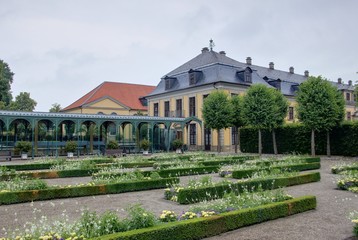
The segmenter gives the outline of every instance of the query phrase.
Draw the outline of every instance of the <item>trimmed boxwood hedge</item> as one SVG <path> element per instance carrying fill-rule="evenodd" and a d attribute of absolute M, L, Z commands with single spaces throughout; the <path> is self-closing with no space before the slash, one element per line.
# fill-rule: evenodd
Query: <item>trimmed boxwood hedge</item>
<path fill-rule="evenodd" d="M 206 166 L 202 167 L 198 167 L 171 169 L 166 169 L 151 171 L 152 170 L 144 171 L 140 171 L 140 173 L 144 175 L 146 177 L 150 176 L 151 173 L 156 172 L 163 178 L 166 178 L 176 176 L 184 176 L 201 174 L 205 174 L 209 173 L 218 172 L 220 168 L 219 166 Z M 118 176 L 126 174 L 126 172 L 114 173 L 109 173 L 101 173 L 96 176 Z"/>
<path fill-rule="evenodd" d="M 275 169 L 279 169 L 287 171 L 303 171 L 308 170 L 319 169 L 321 166 L 319 162 L 315 162 L 311 163 L 303 163 L 292 165 L 280 166 L 270 167 L 272 168 L 266 167 L 268 168 L 253 169 L 237 170 L 232 172 L 232 178 L 240 179 L 245 178 L 251 177 L 255 172 L 264 170 L 269 171 Z"/>
<path fill-rule="evenodd" d="M 315 209 L 317 204 L 316 197 L 314 196 L 305 196 L 281 202 L 269 204 L 252 208 L 233 211 L 209 217 L 199 218 L 195 219 L 162 224 L 158 226 L 118 233 L 102 236 L 94 239 L 111 240 L 165 240 L 169 239 L 174 240 L 187 240 L 202 239 L 208 237 L 213 236 L 233 230 L 243 227 L 283 217 Z"/>
<path fill-rule="evenodd" d="M 210 200 L 219 198 L 223 197 L 225 193 L 232 192 L 238 194 L 246 190 L 253 191 L 260 187 L 264 190 L 276 189 L 276 188 L 289 186 L 320 181 L 320 172 L 313 172 L 311 173 L 306 173 L 291 177 L 282 177 L 262 179 L 256 179 L 240 182 L 234 182 L 230 184 L 225 184 L 219 185 L 212 187 L 202 187 L 194 189 L 182 189 L 178 192 L 177 197 L 177 202 L 181 204 L 187 204 L 199 202 L 206 200 Z"/>
<path fill-rule="evenodd" d="M 90 176 L 94 173 L 99 171 L 99 169 L 90 169 L 86 170 L 80 169 L 75 169 L 73 170 L 55 170 L 49 171 L 29 172 L 22 172 L 0 175 L 0 180 L 8 180 L 12 179 L 16 177 L 23 177 L 33 179 L 45 179 L 58 178 L 77 177 L 81 177 Z"/>
<path fill-rule="evenodd" d="M 311 131 L 301 124 L 288 124 L 275 129 L 276 135 L 277 147 L 279 153 L 289 153 L 310 154 L 310 147 Z M 358 121 L 354 121 L 352 122 L 346 122 L 339 126 L 333 128 L 330 134 L 331 146 L 331 155 L 358 156 Z M 248 127 L 243 127 L 240 131 L 241 151 L 248 153 L 258 153 L 258 136 L 257 129 Z M 322 132 L 317 132 L 315 137 L 316 149 L 316 154 L 321 155 L 326 155 L 326 131 Z M 262 141 L 263 153 L 273 153 L 272 134 L 269 130 L 262 130 Z"/>
<path fill-rule="evenodd" d="M 87 196 L 109 194 L 114 194 L 126 192 L 146 190 L 164 188 L 169 184 L 179 183 L 179 178 L 164 178 L 162 179 L 139 181 L 117 183 L 92 186 L 87 185 L 83 186 L 78 186 L 62 188 L 53 188 L 41 190 L 34 190 L 11 192 L 0 192 L 0 205 L 43 200 L 78 197 Z"/>
<path fill-rule="evenodd" d="M 334 174 L 338 174 L 344 171 L 357 170 L 358 170 L 358 166 L 344 166 L 337 168 L 333 168 L 332 166 L 331 171 Z"/>

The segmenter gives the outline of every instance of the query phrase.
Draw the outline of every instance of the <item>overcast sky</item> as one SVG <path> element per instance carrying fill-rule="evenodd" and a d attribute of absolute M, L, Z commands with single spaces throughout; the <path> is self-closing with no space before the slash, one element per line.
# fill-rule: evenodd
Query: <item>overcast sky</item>
<path fill-rule="evenodd" d="M 354 83 L 358 78 L 358 0 L 264 0 L 260 1 L 222 0 L 218 1 L 204 0 L 184 0 L 180 1 L 156 0 L 108 0 L 104 1 L 94 0 L 31 0 L 0 0 L 0 59 L 5 60 L 15 74 L 12 89 L 14 98 L 20 92 L 30 92 L 32 98 L 37 101 L 36 111 L 48 111 L 53 103 L 59 103 L 64 108 L 103 82 L 110 81 L 157 85 L 162 76 L 199 54 L 202 48 L 208 46 L 211 38 L 215 41 L 215 51 L 225 50 L 228 57 L 244 62 L 249 55 L 255 65 L 267 66 L 273 60 L 276 69 L 287 70 L 294 65 L 295 73 L 302 73 L 308 69 L 311 75 L 321 75 L 333 81 L 341 76 L 345 83 L 352 79 Z"/>

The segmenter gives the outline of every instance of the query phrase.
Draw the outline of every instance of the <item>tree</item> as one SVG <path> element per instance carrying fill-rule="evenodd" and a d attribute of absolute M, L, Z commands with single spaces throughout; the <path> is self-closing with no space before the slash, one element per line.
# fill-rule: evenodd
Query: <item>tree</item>
<path fill-rule="evenodd" d="M 49 112 L 60 112 L 61 108 L 62 109 L 60 104 L 56 103 L 52 104 L 52 106 L 49 110 Z"/>
<path fill-rule="evenodd" d="M 315 132 L 324 130 L 327 131 L 327 152 L 330 156 L 330 150 L 329 131 L 340 122 L 343 120 L 344 110 L 344 100 L 342 94 L 338 93 L 336 88 L 324 78 L 320 76 L 316 77 L 310 76 L 308 80 L 301 84 L 298 91 L 297 95 L 298 109 L 297 107 L 298 117 L 311 131 L 311 155 L 315 157 Z"/>
<path fill-rule="evenodd" d="M 272 88 L 271 90 L 274 98 L 274 118 L 271 124 L 270 128 L 272 132 L 273 146 L 274 150 L 274 154 L 276 155 L 278 154 L 276 138 L 275 129 L 280 126 L 284 123 L 284 118 L 286 117 L 288 109 L 288 102 L 281 92 L 277 90 Z"/>
<path fill-rule="evenodd" d="M 232 120 L 232 106 L 228 98 L 228 94 L 223 91 L 215 91 L 210 94 L 204 101 L 202 111 L 204 122 L 206 127 L 211 128 L 217 130 L 218 136 L 217 141 L 218 139 L 218 144 L 217 149 L 219 153 L 221 151 L 220 134 L 220 130 L 230 127 Z"/>
<path fill-rule="evenodd" d="M 271 128 L 273 124 L 272 123 L 275 119 L 275 99 L 271 90 L 266 86 L 262 84 L 254 84 L 248 89 L 247 93 L 244 97 L 243 106 L 243 115 L 246 123 L 258 129 L 258 151 L 261 156 L 262 152 L 262 145 L 261 130 L 264 128 Z"/>
<path fill-rule="evenodd" d="M 6 106 L 9 105 L 12 99 L 12 94 L 10 90 L 11 89 L 11 85 L 13 82 L 13 77 L 14 73 L 12 73 L 7 63 L 0 59 L 0 101 L 4 102 Z"/>
<path fill-rule="evenodd" d="M 237 96 L 233 96 L 231 99 L 232 109 L 233 107 L 233 112 L 232 125 L 236 128 L 235 141 L 235 153 L 237 153 L 239 148 L 239 153 L 240 151 L 240 129 L 243 125 L 244 127 L 244 122 L 242 110 L 243 106 L 243 97 L 238 95 Z"/>
<path fill-rule="evenodd" d="M 37 104 L 37 102 L 31 98 L 30 97 L 30 93 L 26 92 L 20 92 L 20 93 L 17 97 L 16 95 L 15 101 L 11 102 L 10 105 L 10 110 L 19 111 L 23 111 L 32 112 L 35 108 Z"/>

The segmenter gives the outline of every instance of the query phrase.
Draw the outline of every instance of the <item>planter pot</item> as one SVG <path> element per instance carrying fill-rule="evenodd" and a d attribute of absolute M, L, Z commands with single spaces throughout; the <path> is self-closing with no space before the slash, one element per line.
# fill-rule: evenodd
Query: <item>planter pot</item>
<path fill-rule="evenodd" d="M 181 149 L 176 149 L 176 153 L 179 154 L 183 153 L 182 152 Z"/>
<path fill-rule="evenodd" d="M 67 155 L 68 158 L 73 158 L 74 155 L 73 152 L 68 152 Z"/>
<path fill-rule="evenodd" d="M 148 155 L 148 150 L 144 150 L 143 153 L 143 155 Z"/>
<path fill-rule="evenodd" d="M 21 159 L 25 160 L 28 159 L 28 154 L 26 153 L 22 153 L 21 155 Z"/>

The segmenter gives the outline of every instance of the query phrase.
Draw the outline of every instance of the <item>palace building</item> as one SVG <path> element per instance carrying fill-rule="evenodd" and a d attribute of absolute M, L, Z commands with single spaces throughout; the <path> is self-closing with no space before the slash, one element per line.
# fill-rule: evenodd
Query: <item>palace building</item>
<path fill-rule="evenodd" d="M 216 52 L 206 47 L 202 49 L 200 54 L 162 77 L 156 88 L 149 94 L 145 97 L 148 101 L 148 112 L 149 116 L 169 117 L 192 117 L 202 120 L 202 107 L 204 99 L 213 91 L 217 89 L 221 89 L 231 95 L 244 94 L 251 85 L 259 83 L 263 84 L 269 87 L 273 87 L 281 91 L 283 95 L 287 97 L 290 105 L 288 111 L 286 122 L 297 122 L 295 94 L 298 89 L 300 84 L 310 76 L 307 70 L 302 74 L 295 73 L 294 68 L 290 67 L 288 71 L 277 70 L 271 61 L 267 67 L 254 65 L 251 58 L 247 57 L 245 62 L 240 62 L 226 56 L 224 51 Z M 179 128 L 176 133 L 178 138 L 183 138 L 185 143 L 189 149 L 196 150 L 209 150 L 216 149 L 217 145 L 217 132 L 213 130 L 205 128 L 205 123 L 202 127 L 195 121 L 189 123 L 182 133 Z M 346 120 L 351 120 L 356 110 L 354 95 L 354 87 L 351 80 L 348 84 L 344 84 L 340 78 L 337 82 L 332 82 L 344 95 L 346 102 Z M 233 150 L 235 129 L 231 128 L 222 131 L 220 142 L 224 152 Z"/>

